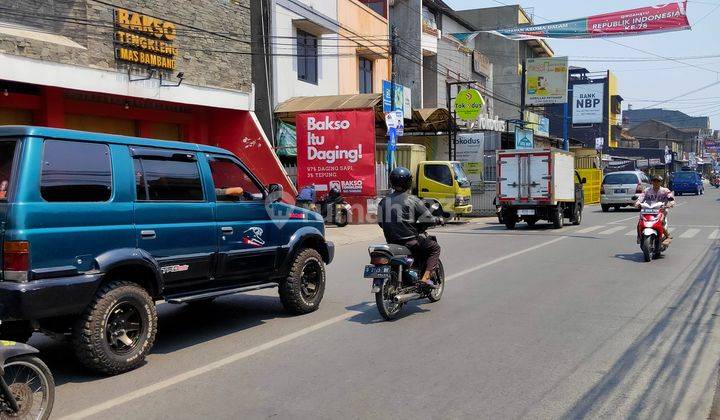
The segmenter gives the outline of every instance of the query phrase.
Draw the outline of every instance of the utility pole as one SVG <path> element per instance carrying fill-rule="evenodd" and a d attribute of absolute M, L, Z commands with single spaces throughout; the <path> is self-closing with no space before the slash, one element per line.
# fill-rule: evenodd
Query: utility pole
<path fill-rule="evenodd" d="M 390 53 L 390 70 L 391 74 L 390 87 L 390 113 L 394 115 L 395 107 L 395 95 L 396 67 L 395 63 L 397 35 L 397 29 L 393 26 L 390 27 L 390 43 L 389 47 Z M 389 137 L 387 153 L 387 165 L 388 177 L 395 165 L 395 154 L 397 139 L 397 132 L 395 127 L 388 127 L 388 133 Z"/>

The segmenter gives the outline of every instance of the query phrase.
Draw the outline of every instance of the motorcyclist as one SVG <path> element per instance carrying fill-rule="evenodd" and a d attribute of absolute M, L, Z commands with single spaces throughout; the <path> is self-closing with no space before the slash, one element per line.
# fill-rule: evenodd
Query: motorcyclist
<path fill-rule="evenodd" d="M 674 195 L 672 191 L 662 186 L 663 180 L 662 176 L 656 175 L 651 178 L 652 186 L 647 188 L 637 199 L 635 206 L 636 208 L 640 208 L 643 202 L 662 202 L 664 205 L 665 216 L 663 225 L 665 237 L 662 242 L 672 240 L 672 237 L 669 232 L 667 210 L 668 209 L 674 206 Z"/>
<path fill-rule="evenodd" d="M 382 199 L 378 208 L 378 223 L 383 230 L 387 243 L 402 245 L 409 249 L 416 261 L 425 261 L 426 267 L 420 281 L 429 288 L 438 288 L 433 281 L 433 274 L 438 266 L 441 249 L 436 241 L 419 234 L 417 227 L 417 223 L 438 224 L 442 221 L 431 214 L 420 199 L 409 192 L 412 181 L 412 174 L 407 168 L 397 167 L 390 173 L 389 180 L 392 191 L 389 195 Z"/>

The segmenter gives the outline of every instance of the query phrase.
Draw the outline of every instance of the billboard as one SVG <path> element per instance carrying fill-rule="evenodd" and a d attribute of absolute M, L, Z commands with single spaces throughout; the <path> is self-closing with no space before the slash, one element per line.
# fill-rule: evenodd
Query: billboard
<path fill-rule="evenodd" d="M 572 101 L 572 124 L 589 124 L 602 123 L 604 118 L 605 103 L 604 98 L 604 83 L 594 83 L 592 84 L 577 84 L 573 86 Z"/>
<path fill-rule="evenodd" d="M 535 58 L 526 60 L 526 77 L 524 93 L 525 95 L 525 104 L 529 106 L 560 104 L 567 102 L 568 73 L 568 57 L 556 57 L 554 58 Z"/>
<path fill-rule="evenodd" d="M 456 160 L 462 164 L 463 169 L 472 185 L 477 185 L 483 181 L 484 167 L 484 153 L 485 133 L 462 133 L 457 135 L 456 146 Z"/>
<path fill-rule="evenodd" d="M 376 195 L 375 178 L 375 122 L 373 110 L 363 110 L 361 111 L 326 112 L 301 113 L 296 116 L 297 138 L 297 180 L 299 187 L 314 185 L 317 191 L 322 192 L 334 187 L 347 196 L 372 196 Z"/>
<path fill-rule="evenodd" d="M 472 39 L 477 33 L 484 32 L 490 33 L 514 40 L 544 39 L 549 38 L 570 39 L 631 36 L 645 34 L 692 29 L 687 16 L 687 1 L 677 1 L 664 4 L 608 13 L 570 20 L 534 25 L 526 25 L 495 30 L 450 34 L 464 42 Z"/>

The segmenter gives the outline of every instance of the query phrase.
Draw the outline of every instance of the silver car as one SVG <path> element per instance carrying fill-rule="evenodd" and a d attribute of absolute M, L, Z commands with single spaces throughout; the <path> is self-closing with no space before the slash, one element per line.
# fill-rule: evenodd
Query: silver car
<path fill-rule="evenodd" d="M 650 182 L 647 176 L 641 171 L 623 171 L 606 174 L 603 180 L 601 190 L 601 199 L 600 199 L 602 211 L 606 212 L 613 208 L 617 210 L 622 207 L 631 206 L 634 204 L 633 197 L 641 193 L 650 186 Z"/>

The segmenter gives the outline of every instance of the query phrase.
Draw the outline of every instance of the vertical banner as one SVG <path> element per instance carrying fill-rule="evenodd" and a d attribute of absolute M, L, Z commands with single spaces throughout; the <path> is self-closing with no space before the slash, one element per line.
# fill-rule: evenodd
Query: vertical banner
<path fill-rule="evenodd" d="M 592 84 L 577 84 L 573 86 L 572 101 L 572 124 L 587 124 L 602 123 L 604 118 L 605 103 L 604 98 L 604 83 L 594 83 Z"/>
<path fill-rule="evenodd" d="M 373 110 L 363 110 L 361 111 L 326 112 L 303 113 L 296 116 L 297 139 L 298 185 L 302 187 L 308 185 L 315 185 L 317 191 L 327 191 L 331 188 L 337 188 L 343 195 L 372 196 L 376 195 L 375 178 L 375 122 Z"/>
<path fill-rule="evenodd" d="M 477 185 L 483 181 L 484 165 L 485 133 L 461 133 L 457 135 L 456 146 L 456 160 L 462 164 L 463 169 L 472 185 Z"/>
<path fill-rule="evenodd" d="M 525 101 L 526 105 L 533 106 L 567 103 L 568 73 L 568 57 L 556 57 L 554 58 L 535 58 L 526 60 L 526 81 L 524 89 Z"/>

